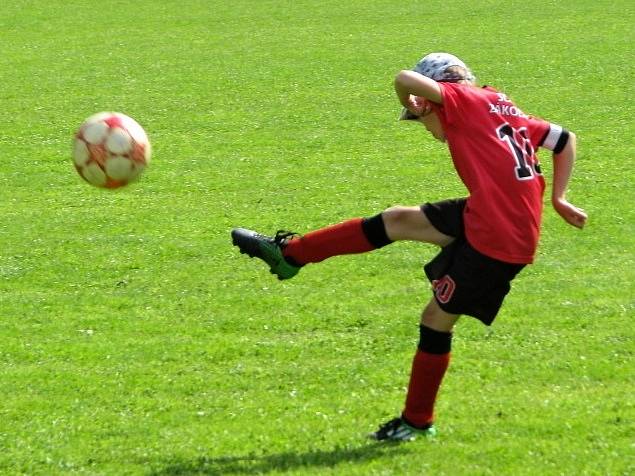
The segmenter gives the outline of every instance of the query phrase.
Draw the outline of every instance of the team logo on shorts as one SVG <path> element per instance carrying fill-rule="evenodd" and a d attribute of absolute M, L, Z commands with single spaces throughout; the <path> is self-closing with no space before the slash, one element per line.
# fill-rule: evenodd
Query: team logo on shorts
<path fill-rule="evenodd" d="M 433 281 L 432 285 L 436 298 L 440 303 L 444 304 L 448 303 L 451 299 L 456 287 L 454 280 L 448 275 L 446 275 L 438 280 Z"/>

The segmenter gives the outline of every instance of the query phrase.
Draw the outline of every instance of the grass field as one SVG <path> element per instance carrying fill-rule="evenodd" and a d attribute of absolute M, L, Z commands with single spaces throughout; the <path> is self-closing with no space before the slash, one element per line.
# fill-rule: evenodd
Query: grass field
<path fill-rule="evenodd" d="M 0 474 L 188 475 L 193 474 L 472 475 L 626 475 L 635 473 L 635 423 L 633 318 L 635 314 L 635 189 L 633 185 L 633 57 L 635 6 L 627 0 L 539 1 L 296 1 L 4 0 L 0 10 Z M 363 436 L 401 410 L 421 307 L 430 297 L 421 266 L 436 250 L 420 244 L 400 243 L 368 255 L 344 257 L 308 267 L 292 282 L 277 283 L 262 265 L 239 254 L 229 241 L 231 227 L 246 226 L 270 233 L 281 227 L 303 232 L 353 216 L 367 216 L 395 204 L 415 204 L 464 194 L 444 147 L 412 124 L 398 124 L 392 81 L 396 72 L 433 50 L 452 51 L 472 66 L 481 82 L 503 89 L 525 110 L 570 128 L 579 136 L 579 159 L 568 197 L 591 215 L 582 233 L 564 224 L 548 206 L 537 264 L 523 271 L 492 329 L 462 318 L 454 338 L 453 360 L 438 401 L 439 438 L 400 445 L 374 445 Z M 71 135 L 84 118 L 103 109 L 129 113 L 145 127 L 154 145 L 154 160 L 141 182 L 114 193 L 83 184 L 69 162 Z M 549 155 L 542 155 L 546 176 L 550 175 Z"/>

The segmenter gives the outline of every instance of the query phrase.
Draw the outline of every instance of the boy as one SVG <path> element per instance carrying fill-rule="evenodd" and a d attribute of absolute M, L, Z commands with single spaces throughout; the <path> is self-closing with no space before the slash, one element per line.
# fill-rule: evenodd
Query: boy
<path fill-rule="evenodd" d="M 551 201 L 556 211 L 571 225 L 582 228 L 587 218 L 585 212 L 566 201 L 565 194 L 575 158 L 576 146 L 575 135 L 559 126 L 524 114 L 507 96 L 489 87 L 477 87 L 471 71 L 461 60 L 447 53 L 432 53 L 419 61 L 413 71 L 403 70 L 395 77 L 395 92 L 403 108 L 400 119 L 420 122 L 436 139 L 447 143 L 457 172 L 468 189 L 469 197 L 409 207 L 398 205 L 372 217 L 351 219 L 298 237 L 293 233 L 279 232 L 272 238 L 241 228 L 232 230 L 233 244 L 239 247 L 241 252 L 264 260 L 279 279 L 290 279 L 306 264 L 319 262 L 332 256 L 370 251 L 400 240 L 413 240 L 440 245 L 441 251 L 424 269 L 432 284 L 433 296 L 422 313 L 418 348 L 414 356 L 404 409 L 401 415 L 381 426 L 371 437 L 377 440 L 411 441 L 418 435 L 433 436 L 435 432 L 433 409 L 437 393 L 449 363 L 453 327 L 461 314 L 473 316 L 487 325 L 491 325 L 514 278 L 525 265 L 532 262 L 537 246 L 545 184 L 535 151 L 540 146 L 553 152 L 553 181 Z"/>

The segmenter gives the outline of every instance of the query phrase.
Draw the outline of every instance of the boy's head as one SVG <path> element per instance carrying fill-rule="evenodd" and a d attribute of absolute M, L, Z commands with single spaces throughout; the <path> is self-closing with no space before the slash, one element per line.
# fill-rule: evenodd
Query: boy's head
<path fill-rule="evenodd" d="M 446 53 L 431 53 L 422 58 L 415 66 L 412 70 L 437 81 L 444 82 L 461 82 L 471 84 L 476 84 L 476 79 L 471 71 L 464 62 L 452 54 Z"/>
<path fill-rule="evenodd" d="M 476 78 L 466 64 L 454 55 L 447 53 L 431 53 L 419 60 L 413 69 L 413 71 L 440 82 L 451 82 L 476 85 Z M 435 138 L 443 142 L 445 141 L 445 136 L 440 122 L 436 113 L 430 107 L 425 109 L 423 114 L 419 116 L 412 113 L 406 108 L 403 109 L 399 120 L 415 120 L 422 123 Z"/>

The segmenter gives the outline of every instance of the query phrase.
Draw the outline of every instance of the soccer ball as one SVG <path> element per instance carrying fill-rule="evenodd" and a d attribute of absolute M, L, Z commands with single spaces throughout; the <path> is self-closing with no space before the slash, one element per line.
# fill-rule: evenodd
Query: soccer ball
<path fill-rule="evenodd" d="M 73 148 L 73 162 L 80 176 L 89 183 L 95 186 L 112 189 L 120 187 L 137 180 L 151 159 L 151 147 L 147 135 L 142 127 L 133 119 L 123 114 L 115 112 L 102 112 L 93 115 L 86 119 L 75 134 Z"/>

